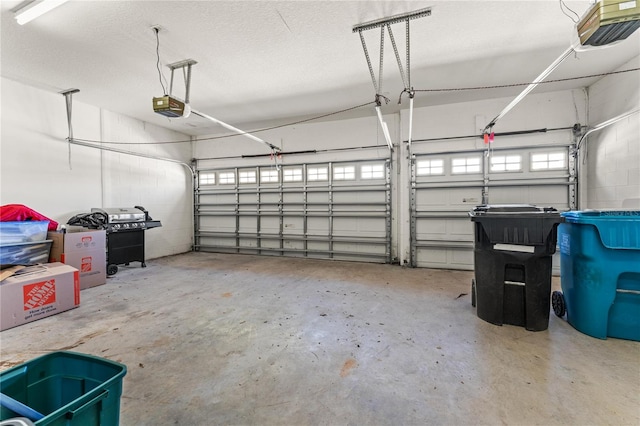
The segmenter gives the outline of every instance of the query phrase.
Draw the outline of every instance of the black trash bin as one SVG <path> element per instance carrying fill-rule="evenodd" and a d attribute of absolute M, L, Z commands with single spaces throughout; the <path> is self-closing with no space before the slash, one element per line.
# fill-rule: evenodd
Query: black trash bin
<path fill-rule="evenodd" d="M 521 326 L 531 331 L 542 331 L 548 328 L 550 305 L 552 256 L 556 251 L 557 227 L 563 220 L 556 208 L 527 205 L 481 205 L 473 209 L 469 214 L 475 225 L 474 257 L 475 267 L 475 280 L 472 286 L 472 299 L 475 304 L 479 318 L 497 325 L 507 324 Z"/>

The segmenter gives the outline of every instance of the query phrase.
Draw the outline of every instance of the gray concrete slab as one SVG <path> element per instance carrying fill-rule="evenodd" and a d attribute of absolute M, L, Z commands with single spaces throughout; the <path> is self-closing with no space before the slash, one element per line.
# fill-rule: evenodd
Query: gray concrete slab
<path fill-rule="evenodd" d="M 124 267 L 104 285 L 81 291 L 81 307 L 0 333 L 0 367 L 4 369 L 54 350 L 70 350 L 96 355 L 124 363 L 128 368 L 121 400 L 121 425 L 170 425 L 249 424 L 269 425 L 528 424 L 589 424 L 636 425 L 640 423 L 640 343 L 616 339 L 598 340 L 576 331 L 566 321 L 551 314 L 548 331 L 532 332 L 516 326 L 495 326 L 478 318 L 469 300 L 471 272 L 403 268 L 399 266 L 241 255 L 191 253 L 148 261 L 148 268 Z"/>

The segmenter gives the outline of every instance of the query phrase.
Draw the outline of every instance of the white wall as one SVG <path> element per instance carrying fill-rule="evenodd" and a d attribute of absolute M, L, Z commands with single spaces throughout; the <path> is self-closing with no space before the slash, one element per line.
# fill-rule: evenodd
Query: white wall
<path fill-rule="evenodd" d="M 640 208 L 640 112 L 588 136 L 586 153 L 588 170 L 587 199 L 582 208 L 599 209 Z M 594 126 L 626 112 L 640 108 L 640 80 L 636 71 L 622 74 L 607 76 L 603 78 L 589 88 L 589 125 Z M 640 55 L 621 67 L 620 70 L 640 67 Z"/>
<path fill-rule="evenodd" d="M 164 227 L 147 231 L 146 258 L 152 258 L 189 251 L 192 243 L 192 205 L 191 174 L 182 165 L 73 145 L 69 147 L 66 141 L 68 134 L 65 98 L 61 95 L 25 85 L 2 78 L 2 100 L 0 163 L 0 204 L 23 204 L 62 224 L 75 214 L 89 212 L 92 207 L 131 207 L 138 205 L 145 207 L 154 219 L 161 220 Z M 191 157 L 191 143 L 175 145 L 150 145 L 159 141 L 189 140 L 187 136 L 73 100 L 73 137 L 99 141 L 113 141 L 143 143 L 145 145 L 107 145 L 120 149 L 176 159 L 189 162 Z"/>

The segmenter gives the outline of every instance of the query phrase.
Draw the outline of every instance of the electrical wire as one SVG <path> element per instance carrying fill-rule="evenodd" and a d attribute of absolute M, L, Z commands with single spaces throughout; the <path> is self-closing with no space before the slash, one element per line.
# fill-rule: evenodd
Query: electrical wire
<path fill-rule="evenodd" d="M 560 8 L 564 15 L 565 15 L 575 23 L 577 24 L 579 19 L 579 15 L 565 4 L 563 0 L 559 0 Z M 575 15 L 576 19 L 575 19 L 565 11 L 565 8 Z"/>
<path fill-rule="evenodd" d="M 262 132 L 295 125 L 304 123 L 339 114 L 367 106 L 376 104 L 375 100 L 329 113 L 280 125 L 258 129 L 240 133 L 208 137 L 196 140 L 197 142 L 215 140 L 227 138 L 245 134 Z M 101 141 L 76 138 L 74 140 L 85 142 L 118 145 L 154 145 L 171 144 L 188 143 L 195 142 L 192 140 L 164 141 L 151 143 L 129 142 Z"/>
<path fill-rule="evenodd" d="M 156 52 L 157 60 L 156 64 L 160 82 L 161 85 L 163 90 L 163 93 L 166 97 L 167 93 L 166 88 L 164 83 L 163 82 L 163 77 L 164 77 L 161 71 L 160 63 L 159 44 L 160 46 L 159 37 L 159 30 L 158 28 L 154 28 L 154 29 L 156 36 Z"/>
<path fill-rule="evenodd" d="M 244 133 L 257 133 L 296 125 L 305 123 L 340 114 L 367 106 L 372 105 L 376 105 L 377 101 L 371 101 L 325 114 L 276 126 L 262 128 L 245 132 Z M 482 90 L 523 86 L 528 85 L 532 83 L 516 83 L 512 84 L 455 88 L 425 89 L 414 89 L 413 92 L 450 92 L 472 90 Z M 156 145 L 171 144 L 190 143 L 195 141 L 193 140 L 162 141 L 149 143 L 141 142 L 127 142 L 105 141 L 93 140 L 89 139 L 73 138 L 73 140 L 90 143 L 117 145 Z M 568 81 L 595 77 L 599 77 L 618 74 L 635 71 L 639 71 L 640 67 L 630 69 L 582 76 L 543 81 L 538 84 Z M 195 140 L 197 142 L 217 140 L 243 135 L 234 133 L 225 135 L 207 137 Z"/>
<path fill-rule="evenodd" d="M 525 86 L 532 84 L 533 83 L 512 83 L 514 84 L 509 84 L 486 86 L 481 86 L 457 88 L 424 89 L 414 89 L 415 92 L 441 92 L 456 91 L 479 90 Z M 640 67 L 623 70 L 595 74 L 583 76 L 541 81 L 537 84 L 544 84 L 576 80 L 588 78 L 599 77 L 635 71 L 640 70 Z"/>

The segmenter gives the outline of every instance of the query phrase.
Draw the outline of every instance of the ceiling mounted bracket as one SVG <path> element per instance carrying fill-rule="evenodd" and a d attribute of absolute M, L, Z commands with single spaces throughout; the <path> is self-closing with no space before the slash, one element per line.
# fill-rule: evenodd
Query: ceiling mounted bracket
<path fill-rule="evenodd" d="M 170 85 L 169 90 L 169 95 L 173 96 L 173 90 L 174 74 L 175 70 L 182 70 L 185 83 L 185 104 L 189 104 L 190 96 L 191 69 L 193 65 L 197 64 L 197 61 L 191 59 L 188 59 L 166 65 L 171 71 Z"/>
<path fill-rule="evenodd" d="M 402 94 L 408 93 L 410 101 L 409 134 L 409 147 L 411 143 L 413 115 L 413 104 L 415 93 L 411 85 L 410 74 L 410 20 L 421 18 L 427 16 L 431 16 L 431 8 L 424 8 L 415 11 L 371 21 L 356 25 L 352 29 L 353 33 L 358 32 L 361 42 L 376 95 L 376 112 L 387 143 L 390 150 L 393 150 L 393 146 L 386 123 L 383 120 L 380 107 L 381 105 L 380 98 L 383 97 L 388 103 L 388 99 L 381 94 L 382 90 L 382 82 L 384 51 L 384 34 L 385 28 L 387 28 L 403 84 L 404 88 L 400 95 L 398 103 L 401 104 Z M 380 47 L 379 78 L 377 82 L 373 69 L 371 61 L 362 32 L 377 28 L 381 28 Z M 406 41 L 405 51 L 406 57 L 406 75 L 405 73 L 392 30 L 391 25 L 405 21 Z"/>
<path fill-rule="evenodd" d="M 68 145 L 68 159 L 69 169 L 72 170 L 71 155 L 71 144 L 73 140 L 72 114 L 72 95 L 79 92 L 81 90 L 73 88 L 75 89 L 68 89 L 59 93 L 65 97 L 67 117 L 68 129 L 68 135 L 67 139 Z"/>

